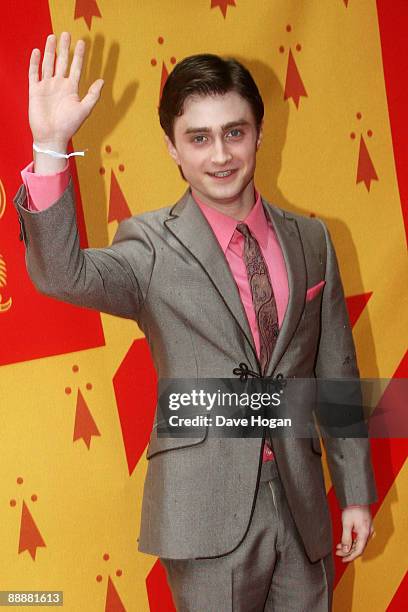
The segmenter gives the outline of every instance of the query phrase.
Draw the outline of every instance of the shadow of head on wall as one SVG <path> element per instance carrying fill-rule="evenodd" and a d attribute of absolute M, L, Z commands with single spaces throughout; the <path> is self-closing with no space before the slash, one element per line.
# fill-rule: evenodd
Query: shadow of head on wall
<path fill-rule="evenodd" d="M 263 99 L 265 108 L 263 140 L 257 156 L 256 181 L 257 188 L 270 203 L 293 213 L 308 216 L 314 216 L 314 210 L 318 209 L 318 217 L 324 221 L 328 227 L 334 243 L 344 286 L 354 288 L 353 295 L 363 295 L 367 290 L 363 282 L 359 259 L 359 252 L 353 238 L 353 231 L 340 216 L 336 217 L 325 214 L 324 202 L 318 201 L 319 193 L 313 201 L 304 200 L 301 204 L 291 201 L 278 184 L 282 168 L 283 152 L 287 137 L 290 111 L 293 100 L 289 98 L 285 100 L 284 88 L 278 76 L 271 67 L 260 61 L 234 55 L 237 60 L 241 62 L 249 69 L 257 84 Z M 364 343 L 362 361 L 364 376 L 378 377 L 378 368 L 371 322 L 366 311 L 360 323 L 364 328 Z M 313 169 L 308 170 L 308 164 L 312 164 L 312 159 L 304 159 L 304 174 L 301 180 L 308 181 Z M 302 98 L 297 112 L 301 112 L 305 98 Z M 341 185 L 337 190 L 341 197 Z M 290 163 L 290 159 L 286 158 L 284 163 Z M 285 169 L 285 175 L 292 174 Z M 322 173 L 322 181 L 326 180 Z"/>

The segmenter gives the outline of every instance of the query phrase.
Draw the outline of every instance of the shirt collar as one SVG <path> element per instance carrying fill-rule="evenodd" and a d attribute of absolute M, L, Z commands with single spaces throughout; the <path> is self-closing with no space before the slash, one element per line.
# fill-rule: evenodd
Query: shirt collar
<path fill-rule="evenodd" d="M 237 223 L 246 223 L 258 242 L 262 248 L 266 248 L 268 241 L 268 224 L 260 194 L 255 190 L 256 201 L 250 212 L 243 221 L 239 221 L 207 205 L 195 196 L 193 197 L 212 229 L 225 255 L 225 253 L 236 229 Z"/>

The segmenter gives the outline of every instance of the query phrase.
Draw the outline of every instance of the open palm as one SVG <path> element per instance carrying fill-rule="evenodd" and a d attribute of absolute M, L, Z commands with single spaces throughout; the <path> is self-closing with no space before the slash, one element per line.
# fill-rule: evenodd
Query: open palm
<path fill-rule="evenodd" d="M 99 98 L 103 83 L 103 79 L 97 79 L 90 87 L 84 98 L 80 100 L 78 90 L 85 50 L 85 43 L 81 39 L 77 42 L 68 76 L 66 76 L 68 69 L 70 41 L 70 36 L 69 32 L 62 32 L 60 39 L 57 59 L 54 65 L 57 42 L 55 35 L 48 36 L 44 51 L 41 74 L 41 79 L 39 73 L 39 68 L 41 56 L 39 49 L 34 49 L 31 54 L 29 70 L 29 122 L 35 144 L 60 146 L 64 147 L 76 132 L 91 112 Z"/>

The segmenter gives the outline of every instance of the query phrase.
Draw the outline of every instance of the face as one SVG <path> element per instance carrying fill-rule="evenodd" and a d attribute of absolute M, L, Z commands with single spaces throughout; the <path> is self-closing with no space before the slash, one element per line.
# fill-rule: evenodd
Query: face
<path fill-rule="evenodd" d="M 255 120 L 249 103 L 236 92 L 229 92 L 223 95 L 187 98 L 184 104 L 183 114 L 174 121 L 174 146 L 169 137 L 165 137 L 170 155 L 181 168 L 185 178 L 189 183 L 194 194 L 203 201 L 218 208 L 228 204 L 239 204 L 251 198 L 252 204 L 254 196 L 253 183 L 257 150 L 260 144 L 262 132 L 258 135 Z"/>

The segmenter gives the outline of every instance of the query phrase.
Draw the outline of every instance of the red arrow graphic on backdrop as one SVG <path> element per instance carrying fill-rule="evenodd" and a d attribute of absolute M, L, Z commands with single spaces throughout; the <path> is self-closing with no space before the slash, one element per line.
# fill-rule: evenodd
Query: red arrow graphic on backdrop
<path fill-rule="evenodd" d="M 107 592 L 106 597 L 105 612 L 126 612 L 126 609 L 122 602 L 120 597 L 110 576 L 108 578 Z"/>
<path fill-rule="evenodd" d="M 288 63 L 287 68 L 286 80 L 284 94 L 284 100 L 292 98 L 295 104 L 296 108 L 299 108 L 299 103 L 300 97 L 308 97 L 307 93 L 302 80 L 294 58 L 291 49 L 289 49 Z"/>
<path fill-rule="evenodd" d="M 211 0 L 211 9 L 219 7 L 225 19 L 226 17 L 228 6 L 231 6 L 236 7 L 235 0 Z"/>
<path fill-rule="evenodd" d="M 92 436 L 99 436 L 101 435 L 83 396 L 79 388 L 78 390 L 75 420 L 73 439 L 74 442 L 79 439 L 83 439 L 88 449 L 89 449 Z"/>
<path fill-rule="evenodd" d="M 357 175 L 356 184 L 364 182 L 368 192 L 370 189 L 371 181 L 378 181 L 378 177 L 377 175 L 366 144 L 362 135 L 361 136 L 360 141 L 360 145 L 358 163 Z"/>
<path fill-rule="evenodd" d="M 120 187 L 114 171 L 112 169 L 111 174 L 110 192 L 109 203 L 108 222 L 111 222 L 115 220 L 119 222 L 124 219 L 130 217 L 132 213 L 129 208 L 127 201 Z"/>
<path fill-rule="evenodd" d="M 23 499 L 20 532 L 19 546 L 18 553 L 28 550 L 33 560 L 35 560 L 36 552 L 37 547 L 46 547 L 46 545 L 27 506 Z"/>
<path fill-rule="evenodd" d="M 92 18 L 95 17 L 101 18 L 102 17 L 96 1 L 97 0 L 76 0 L 74 16 L 75 20 L 82 18 L 84 18 L 85 21 L 89 30 L 91 29 L 92 22 Z"/>
<path fill-rule="evenodd" d="M 168 77 L 168 70 L 166 66 L 164 60 L 162 64 L 161 81 L 160 86 L 159 103 L 161 99 L 164 86 Z"/>

